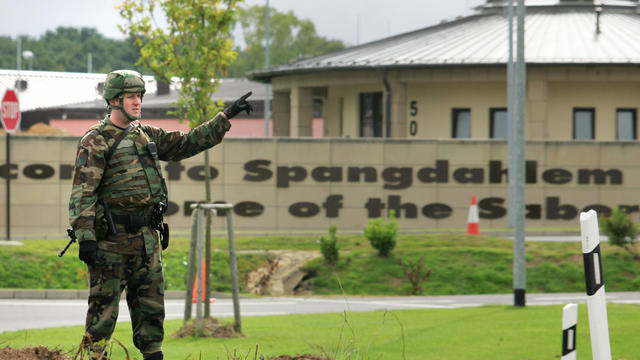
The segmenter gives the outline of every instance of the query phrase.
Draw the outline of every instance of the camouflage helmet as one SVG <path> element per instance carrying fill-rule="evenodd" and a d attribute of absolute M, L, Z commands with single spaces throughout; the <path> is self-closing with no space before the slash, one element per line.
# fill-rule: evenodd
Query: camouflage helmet
<path fill-rule="evenodd" d="M 128 70 L 116 70 L 109 73 L 107 76 L 104 87 L 103 98 L 108 101 L 109 100 L 120 96 L 126 92 L 141 93 L 143 96 L 145 92 L 145 84 L 143 79 L 139 72 Z"/>

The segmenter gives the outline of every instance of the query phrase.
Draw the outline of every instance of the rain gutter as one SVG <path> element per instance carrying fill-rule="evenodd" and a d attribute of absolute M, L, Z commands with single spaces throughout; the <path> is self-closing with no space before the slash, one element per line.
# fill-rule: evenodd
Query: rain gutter
<path fill-rule="evenodd" d="M 391 137 L 391 133 L 390 129 L 391 123 L 391 97 L 392 99 L 391 89 L 387 77 L 388 69 L 384 67 L 382 74 L 382 79 L 385 89 L 385 115 L 386 133 L 386 137 L 389 138 Z"/>

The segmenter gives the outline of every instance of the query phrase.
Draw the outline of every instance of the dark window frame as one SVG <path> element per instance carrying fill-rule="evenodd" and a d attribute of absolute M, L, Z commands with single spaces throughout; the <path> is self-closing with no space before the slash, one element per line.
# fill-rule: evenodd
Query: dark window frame
<path fill-rule="evenodd" d="M 383 137 L 383 105 L 382 101 L 383 93 L 375 91 L 376 92 L 365 92 L 359 93 L 359 131 L 360 137 L 364 137 L 364 123 L 363 125 L 364 117 L 364 105 L 366 97 L 370 97 L 372 105 L 373 127 L 373 132 L 374 134 L 372 138 L 379 138 Z"/>
<path fill-rule="evenodd" d="M 469 124 L 469 138 L 471 138 L 471 108 L 452 108 L 451 129 L 452 129 L 451 136 L 453 138 L 460 138 L 456 136 L 457 128 L 458 123 L 457 125 L 458 114 L 462 113 L 463 112 L 468 112 L 470 121 Z"/>
<path fill-rule="evenodd" d="M 615 120 L 616 136 L 616 140 L 621 140 L 619 139 L 618 128 L 618 116 L 619 112 L 627 111 L 632 113 L 632 117 L 633 135 L 632 140 L 637 140 L 637 109 L 635 108 L 616 108 Z"/>
<path fill-rule="evenodd" d="M 497 107 L 493 108 L 489 108 L 489 138 L 494 139 L 495 137 L 494 131 L 495 113 L 500 112 L 508 112 L 508 109 L 504 107 Z M 508 130 L 508 119 L 507 117 L 507 128 Z M 508 132 L 507 130 L 507 135 L 505 138 L 508 138 Z M 499 138 L 497 139 L 501 139 L 503 138 Z"/>
<path fill-rule="evenodd" d="M 580 140 L 595 140 L 596 136 L 595 135 L 595 108 L 591 107 L 575 107 L 574 106 L 572 116 L 573 114 L 573 139 L 577 141 L 576 137 L 576 113 L 579 112 L 587 112 L 591 113 L 591 137 L 590 139 L 578 139 Z"/>

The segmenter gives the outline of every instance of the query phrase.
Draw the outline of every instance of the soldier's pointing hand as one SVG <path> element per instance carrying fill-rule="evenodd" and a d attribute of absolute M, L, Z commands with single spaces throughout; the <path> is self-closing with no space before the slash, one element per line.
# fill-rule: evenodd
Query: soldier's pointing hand
<path fill-rule="evenodd" d="M 236 100 L 230 105 L 224 109 L 224 113 L 228 120 L 234 117 L 239 113 L 245 110 L 248 116 L 253 109 L 251 105 L 246 99 L 253 93 L 251 91 Z"/>

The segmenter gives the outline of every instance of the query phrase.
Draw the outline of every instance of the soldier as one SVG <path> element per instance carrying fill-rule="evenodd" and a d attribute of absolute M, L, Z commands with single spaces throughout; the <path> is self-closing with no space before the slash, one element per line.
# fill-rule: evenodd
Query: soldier
<path fill-rule="evenodd" d="M 162 218 L 167 202 L 167 189 L 160 168 L 159 160 L 176 161 L 190 157 L 219 143 L 231 126 L 229 120 L 242 111 L 250 113 L 253 109 L 246 99 L 251 92 L 238 99 L 209 121 L 193 129 L 187 134 L 177 131 L 166 131 L 157 127 L 137 122 L 140 117 L 145 84 L 139 72 L 119 70 L 109 73 L 105 81 L 103 97 L 107 103 L 110 114 L 86 133 L 79 142 L 69 206 L 70 223 L 79 241 L 79 258 L 88 265 L 90 285 L 84 342 L 94 357 L 103 357 L 106 343 L 113 333 L 118 315 L 120 297 L 124 288 L 132 323 L 134 343 L 146 360 L 163 359 L 162 349 L 164 312 L 164 283 L 159 241 L 164 251 L 169 245 L 168 228 Z"/>

